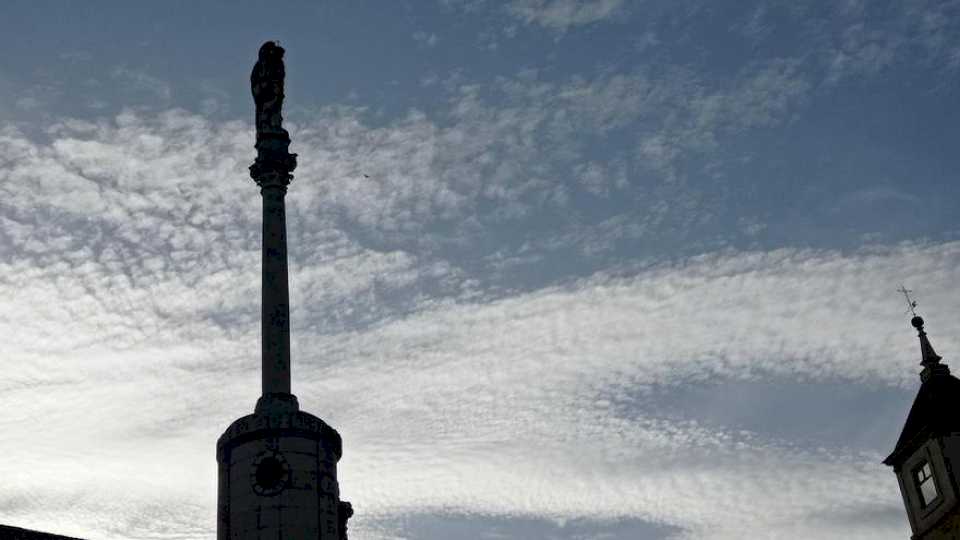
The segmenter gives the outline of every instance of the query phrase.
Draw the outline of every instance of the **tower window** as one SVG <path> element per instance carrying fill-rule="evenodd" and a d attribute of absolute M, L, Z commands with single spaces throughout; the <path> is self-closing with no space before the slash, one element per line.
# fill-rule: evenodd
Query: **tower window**
<path fill-rule="evenodd" d="M 936 500 L 938 496 L 937 488 L 932 474 L 932 470 L 929 462 L 923 462 L 920 466 L 913 470 L 917 488 L 920 495 L 922 507 L 926 507 Z"/>

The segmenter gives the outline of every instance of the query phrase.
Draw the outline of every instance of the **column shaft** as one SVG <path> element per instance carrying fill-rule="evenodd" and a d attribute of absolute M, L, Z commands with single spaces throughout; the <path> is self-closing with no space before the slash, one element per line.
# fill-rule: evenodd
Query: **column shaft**
<path fill-rule="evenodd" d="M 263 185 L 261 191 L 263 198 L 262 263 L 262 391 L 264 396 L 274 393 L 291 394 L 290 355 L 289 302 L 286 229 L 285 224 L 285 186 L 271 185 Z"/>

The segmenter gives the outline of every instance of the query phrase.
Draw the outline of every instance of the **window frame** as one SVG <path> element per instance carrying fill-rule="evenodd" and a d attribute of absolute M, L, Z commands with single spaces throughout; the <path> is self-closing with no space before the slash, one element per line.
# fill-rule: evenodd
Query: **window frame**
<path fill-rule="evenodd" d="M 917 499 L 920 504 L 919 510 L 925 514 L 933 510 L 943 499 L 943 495 L 937 477 L 936 470 L 929 456 L 925 456 L 916 465 L 910 468 L 911 479 L 911 483 L 917 496 Z M 923 484 L 928 481 L 933 482 L 933 486 L 935 493 L 935 497 L 927 502 L 922 489 Z M 921 480 L 921 473 L 924 467 L 929 467 L 929 475 Z"/>

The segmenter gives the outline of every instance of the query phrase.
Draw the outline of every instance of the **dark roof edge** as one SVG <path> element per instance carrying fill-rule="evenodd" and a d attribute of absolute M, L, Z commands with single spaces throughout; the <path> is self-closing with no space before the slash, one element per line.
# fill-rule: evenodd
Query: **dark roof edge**
<path fill-rule="evenodd" d="M 65 536 L 12 526 L 4 525 L 0 525 L 0 536 L 5 540 L 84 540 L 78 538 Z"/>

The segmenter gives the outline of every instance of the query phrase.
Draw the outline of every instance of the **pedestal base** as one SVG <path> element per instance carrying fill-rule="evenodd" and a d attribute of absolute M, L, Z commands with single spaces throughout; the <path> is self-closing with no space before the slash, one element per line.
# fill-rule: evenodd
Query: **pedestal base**
<path fill-rule="evenodd" d="M 338 433 L 319 418 L 303 411 L 282 409 L 296 406 L 296 398 L 289 394 L 265 395 L 258 404 L 258 412 L 236 420 L 217 441 L 217 455 L 219 475 L 218 496 L 218 540 L 260 540 L 265 538 L 291 540 L 343 540 L 346 536 L 346 520 L 351 510 L 350 505 L 340 501 L 337 474 L 337 464 L 341 456 L 342 442 Z"/>

